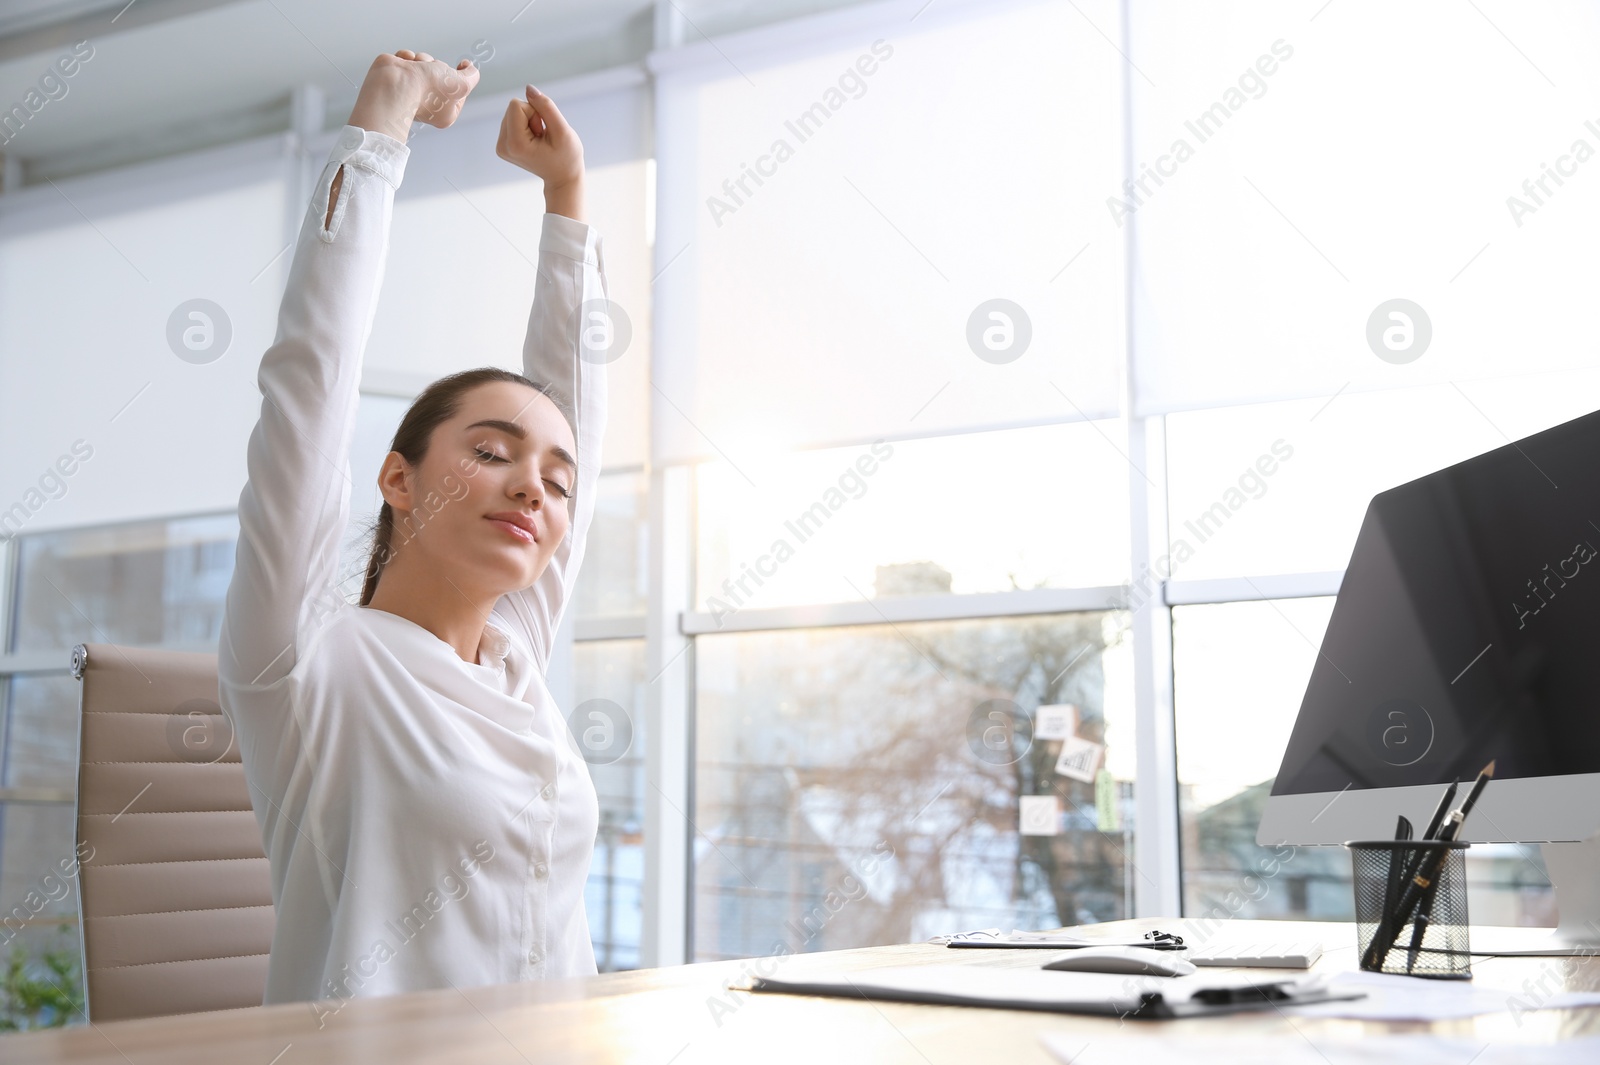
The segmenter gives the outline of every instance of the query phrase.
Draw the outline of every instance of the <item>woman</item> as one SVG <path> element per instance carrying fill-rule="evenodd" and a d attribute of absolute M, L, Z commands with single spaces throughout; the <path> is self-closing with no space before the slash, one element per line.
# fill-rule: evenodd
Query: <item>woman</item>
<path fill-rule="evenodd" d="M 235 572 L 227 596 L 219 657 L 220 701 L 235 729 L 270 867 L 276 915 L 265 1002 L 329 999 L 589 974 L 596 970 L 582 897 L 599 816 L 594 788 L 545 685 L 554 631 L 572 594 L 594 505 L 607 403 L 603 359 L 580 357 L 576 316 L 583 301 L 604 298 L 597 234 L 582 221 L 583 146 L 550 100 L 532 88 L 508 106 L 496 152 L 543 179 L 546 205 L 522 376 L 493 368 L 449 376 L 425 389 L 404 417 L 378 479 L 385 502 L 360 606 L 348 604 L 335 588 L 350 487 L 346 458 L 355 423 L 362 360 L 383 273 L 394 193 L 403 176 L 411 121 L 449 127 L 478 79 L 478 70 L 405 50 L 376 58 L 313 194 L 299 237 L 273 343 L 260 364 L 261 416 L 250 438 Z M 460 269 L 460 249 L 442 248 L 434 261 L 440 272 Z"/>

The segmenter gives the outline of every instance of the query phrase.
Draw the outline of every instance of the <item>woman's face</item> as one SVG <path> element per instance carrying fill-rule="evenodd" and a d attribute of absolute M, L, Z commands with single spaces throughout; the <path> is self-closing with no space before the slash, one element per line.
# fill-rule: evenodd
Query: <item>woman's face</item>
<path fill-rule="evenodd" d="M 394 513 L 391 559 L 411 551 L 415 557 L 405 565 L 422 564 L 453 581 L 464 594 L 505 593 L 530 587 L 544 571 L 571 524 L 568 498 L 576 488 L 576 448 L 569 424 L 552 399 L 519 383 L 494 381 L 478 385 L 462 396 L 456 415 L 434 428 L 425 458 L 417 468 L 410 468 L 396 451 L 386 457 L 378 482 Z"/>

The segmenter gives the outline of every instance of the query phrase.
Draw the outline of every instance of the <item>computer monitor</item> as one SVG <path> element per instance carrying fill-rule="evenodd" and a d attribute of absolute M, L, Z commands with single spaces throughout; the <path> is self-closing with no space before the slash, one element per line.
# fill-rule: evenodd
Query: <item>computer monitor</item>
<path fill-rule="evenodd" d="M 1474 842 L 1540 843 L 1556 894 L 1561 924 L 1550 939 L 1509 953 L 1567 954 L 1600 949 L 1600 527 L 1600 411 L 1568 422 L 1381 493 L 1369 504 L 1257 835 L 1260 844 L 1333 845 L 1352 839 L 1393 838 L 1398 814 L 1408 816 L 1420 836 L 1448 782 L 1462 780 L 1462 793 L 1491 759 L 1496 770 L 1459 837 Z"/>

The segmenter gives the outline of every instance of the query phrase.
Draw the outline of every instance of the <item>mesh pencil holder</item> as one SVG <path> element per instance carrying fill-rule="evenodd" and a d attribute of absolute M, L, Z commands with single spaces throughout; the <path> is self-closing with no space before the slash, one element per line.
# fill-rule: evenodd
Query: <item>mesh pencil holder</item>
<path fill-rule="evenodd" d="M 1415 840 L 1347 841 L 1352 856 L 1354 897 L 1360 969 L 1368 971 L 1446 979 L 1470 979 L 1469 926 L 1464 854 L 1469 844 L 1463 841 Z"/>

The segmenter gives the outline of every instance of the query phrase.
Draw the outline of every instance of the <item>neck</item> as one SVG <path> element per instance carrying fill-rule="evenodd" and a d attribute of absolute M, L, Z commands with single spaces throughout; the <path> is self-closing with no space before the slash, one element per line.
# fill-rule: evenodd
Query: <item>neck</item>
<path fill-rule="evenodd" d="M 405 618 L 427 630 L 452 647 L 460 658 L 469 663 L 477 663 L 479 645 L 491 611 L 500 596 L 463 587 L 435 567 L 402 565 L 402 556 L 396 556 L 385 567 L 368 606 Z"/>

